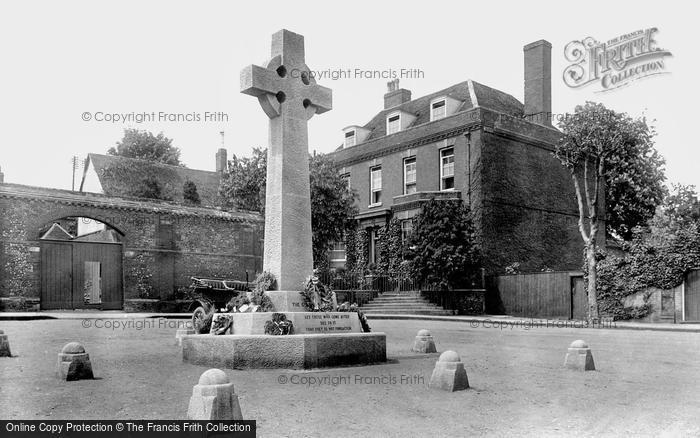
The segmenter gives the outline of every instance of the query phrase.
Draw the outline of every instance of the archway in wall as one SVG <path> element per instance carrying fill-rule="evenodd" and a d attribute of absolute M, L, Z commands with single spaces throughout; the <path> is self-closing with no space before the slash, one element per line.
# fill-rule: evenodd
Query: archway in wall
<path fill-rule="evenodd" d="M 41 301 L 40 305 L 42 310 L 59 309 L 82 309 L 111 310 L 122 309 L 123 305 L 122 233 L 115 228 L 94 219 L 83 217 L 71 216 L 55 220 L 42 226 L 39 232 L 41 259 Z"/>

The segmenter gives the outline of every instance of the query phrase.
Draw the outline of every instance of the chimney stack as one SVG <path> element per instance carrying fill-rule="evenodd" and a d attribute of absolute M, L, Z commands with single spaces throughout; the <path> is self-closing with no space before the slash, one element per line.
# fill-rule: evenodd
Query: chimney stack
<path fill-rule="evenodd" d="M 411 92 L 408 90 L 399 87 L 399 79 L 395 79 L 387 83 L 388 90 L 384 97 L 384 109 L 387 109 L 395 107 L 411 100 Z"/>
<path fill-rule="evenodd" d="M 524 117 L 532 122 L 551 127 L 551 44 L 545 40 L 540 40 L 524 46 Z"/>
<path fill-rule="evenodd" d="M 4 175 L 1 170 L 2 170 L 0 167 L 0 183 L 4 183 Z"/>
<path fill-rule="evenodd" d="M 220 148 L 216 154 L 216 172 L 221 173 L 226 172 L 228 168 L 227 157 L 227 152 L 225 148 Z"/>

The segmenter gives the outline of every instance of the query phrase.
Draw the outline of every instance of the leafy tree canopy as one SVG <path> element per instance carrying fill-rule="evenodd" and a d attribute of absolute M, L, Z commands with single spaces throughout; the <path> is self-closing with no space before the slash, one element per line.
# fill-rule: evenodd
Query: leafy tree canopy
<path fill-rule="evenodd" d="M 129 128 L 124 130 L 124 135 L 122 139 L 116 143 L 116 148 L 113 147 L 108 150 L 108 154 L 118 156 L 141 159 L 171 165 L 183 166 L 180 160 L 180 149 L 172 145 L 172 140 L 164 136 L 162 132 L 157 135 L 147 131 Z"/>
<path fill-rule="evenodd" d="M 312 232 L 314 259 L 316 265 L 326 258 L 326 252 L 333 241 L 341 240 L 347 226 L 348 219 L 356 214 L 354 204 L 355 196 L 348 188 L 347 183 L 340 175 L 331 157 L 324 154 L 318 154 L 309 158 L 312 220 Z M 264 214 L 264 205 L 266 181 L 267 153 L 266 149 L 254 148 L 252 157 L 238 157 L 234 155 L 229 164 L 229 170 L 223 177 L 219 192 L 224 208 L 237 208 L 258 211 Z"/>

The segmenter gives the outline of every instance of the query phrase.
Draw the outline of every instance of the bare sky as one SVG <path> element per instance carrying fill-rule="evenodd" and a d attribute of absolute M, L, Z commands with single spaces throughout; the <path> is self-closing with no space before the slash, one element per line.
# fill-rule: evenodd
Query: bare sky
<path fill-rule="evenodd" d="M 576 105 L 591 99 L 634 116 L 646 115 L 658 129 L 657 148 L 667 160 L 668 180 L 700 186 L 699 157 L 694 116 L 697 111 L 700 63 L 694 34 L 696 14 L 691 2 L 533 2 L 397 2 L 355 1 L 336 4 L 308 0 L 303 2 L 163 1 L 78 2 L 32 1 L 4 3 L 0 16 L 0 165 L 8 182 L 70 189 L 72 155 L 84 156 L 89 152 L 104 153 L 120 139 L 124 128 L 131 127 L 165 133 L 182 151 L 182 159 L 188 167 L 214 171 L 214 155 L 221 142 L 219 131 L 225 131 L 228 154 L 249 154 L 251 147 L 267 145 L 267 118 L 254 98 L 239 93 L 239 71 L 248 64 L 260 64 L 269 57 L 271 33 L 283 28 L 305 35 L 307 63 L 312 70 L 339 69 L 385 70 L 422 69 L 425 77 L 400 81 L 416 98 L 470 78 L 523 99 L 523 45 L 544 38 L 552 43 L 552 88 L 554 113 L 571 112 Z M 656 43 L 674 55 L 666 60 L 667 74 L 648 78 L 611 92 L 596 93 L 597 87 L 570 89 L 561 78 L 565 66 L 564 45 L 589 36 L 601 41 L 650 27 L 657 27 Z M 333 89 L 334 111 L 312 118 L 309 129 L 310 149 L 329 153 L 342 142 L 342 127 L 365 123 L 382 108 L 387 78 L 318 80 L 323 85 Z M 83 112 L 198 114 L 202 117 L 206 111 L 227 113 L 229 122 L 206 121 L 135 123 L 82 121 Z"/>

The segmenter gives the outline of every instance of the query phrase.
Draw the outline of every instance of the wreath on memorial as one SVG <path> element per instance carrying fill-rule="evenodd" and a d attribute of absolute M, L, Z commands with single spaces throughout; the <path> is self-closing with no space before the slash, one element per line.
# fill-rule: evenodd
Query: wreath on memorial
<path fill-rule="evenodd" d="M 276 279 L 272 273 L 265 271 L 258 275 L 254 283 L 252 298 L 253 304 L 258 306 L 257 311 L 264 312 L 270 312 L 274 310 L 273 305 L 269 297 L 264 292 L 276 289 Z"/>
<path fill-rule="evenodd" d="M 294 333 L 294 328 L 292 322 L 287 320 L 285 313 L 272 313 L 272 320 L 266 322 L 264 327 L 266 335 L 290 335 Z"/>
<path fill-rule="evenodd" d="M 304 289 L 300 292 L 303 300 L 303 304 L 307 311 L 314 312 L 328 312 L 335 311 L 337 306 L 336 301 L 335 294 L 330 286 L 325 285 L 319 281 L 318 277 L 314 276 L 310 276 L 307 280 Z"/>
<path fill-rule="evenodd" d="M 271 290 L 275 287 L 276 281 L 272 273 L 264 272 L 258 275 L 253 285 L 253 289 L 251 293 L 240 293 L 231 299 L 227 305 L 227 311 L 231 313 L 264 312 L 270 312 L 274 310 L 273 305 L 270 299 L 264 292 Z"/>
<path fill-rule="evenodd" d="M 231 316 L 224 314 L 219 314 L 221 315 L 214 320 L 211 325 L 211 333 L 215 335 L 221 335 L 225 334 L 233 324 L 233 320 Z"/>
<path fill-rule="evenodd" d="M 359 308 L 355 303 L 351 304 L 347 301 L 338 306 L 337 312 L 356 312 L 360 321 L 363 331 L 363 332 L 368 333 L 372 331 L 369 325 L 366 317 L 364 313 Z"/>

